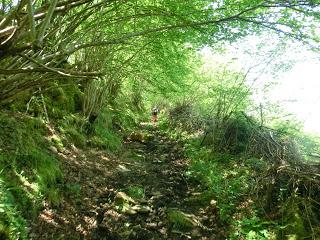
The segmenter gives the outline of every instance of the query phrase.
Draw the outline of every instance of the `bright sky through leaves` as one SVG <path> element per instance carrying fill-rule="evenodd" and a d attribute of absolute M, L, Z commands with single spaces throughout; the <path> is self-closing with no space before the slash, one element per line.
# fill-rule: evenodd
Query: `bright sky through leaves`
<path fill-rule="evenodd" d="M 281 101 L 286 110 L 295 114 L 299 120 L 302 120 L 306 131 L 320 135 L 320 66 L 320 62 L 315 60 L 302 62 L 295 65 L 293 69 L 283 75 L 279 80 L 279 85 L 275 87 L 275 88 L 270 95 L 273 100 Z"/>
<path fill-rule="evenodd" d="M 252 97 L 257 104 L 266 104 L 270 101 L 280 105 L 285 112 L 284 115 L 290 113 L 294 114 L 296 118 L 304 123 L 304 130 L 310 133 L 320 135 L 320 79 L 320 62 L 316 54 L 309 51 L 300 46 L 293 45 L 292 49 L 287 47 L 280 55 L 274 57 L 271 64 L 259 66 L 253 71 L 249 77 L 249 81 L 258 77 L 254 85 L 256 88 L 260 89 L 257 94 Z M 269 52 L 276 44 L 278 40 L 271 36 L 271 40 L 267 38 L 262 40 L 256 37 L 250 37 L 233 46 L 229 46 L 225 53 L 221 54 L 216 54 L 208 47 L 203 48 L 200 52 L 203 57 L 204 65 L 204 70 L 214 69 L 217 63 L 231 64 L 236 69 L 245 71 L 256 64 L 262 59 L 264 55 L 268 56 Z M 274 81 L 276 83 L 266 92 L 263 91 L 264 85 Z M 263 69 L 267 71 L 262 74 L 258 73 Z M 255 47 L 262 43 L 262 47 Z M 289 62 L 289 68 L 285 68 Z M 277 71 L 279 68 L 284 70 Z M 290 63 L 294 64 L 290 67 Z M 259 58 L 260 53 L 262 57 Z"/>

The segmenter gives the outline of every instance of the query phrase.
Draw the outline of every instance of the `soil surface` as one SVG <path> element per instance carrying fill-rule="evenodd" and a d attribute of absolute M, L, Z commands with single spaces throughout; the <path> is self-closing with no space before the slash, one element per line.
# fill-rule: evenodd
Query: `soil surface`
<path fill-rule="evenodd" d="M 116 240 L 128 239 L 132 240 L 155 239 L 225 239 L 226 236 L 223 225 L 219 225 L 219 220 L 214 199 L 209 200 L 204 204 L 197 201 L 197 197 L 203 192 L 200 185 L 186 176 L 188 160 L 184 156 L 184 149 L 182 145 L 168 138 L 155 127 L 147 123 L 136 133 L 132 134 L 124 145 L 123 152 L 116 156 L 99 150 L 84 150 L 73 148 L 65 153 L 61 153 L 61 168 L 63 169 L 65 182 L 61 184 L 61 189 L 62 200 L 55 206 L 46 205 L 30 228 L 30 239 L 105 239 Z"/>

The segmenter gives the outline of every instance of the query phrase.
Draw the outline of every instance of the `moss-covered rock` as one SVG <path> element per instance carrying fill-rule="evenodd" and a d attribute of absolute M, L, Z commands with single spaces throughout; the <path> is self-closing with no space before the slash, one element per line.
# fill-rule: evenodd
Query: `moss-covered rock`
<path fill-rule="evenodd" d="M 185 213 L 177 209 L 168 209 L 167 212 L 167 216 L 169 223 L 172 227 L 174 229 L 182 231 L 186 231 L 190 230 L 198 225 L 197 222 L 197 221 L 192 215 L 188 214 Z"/>

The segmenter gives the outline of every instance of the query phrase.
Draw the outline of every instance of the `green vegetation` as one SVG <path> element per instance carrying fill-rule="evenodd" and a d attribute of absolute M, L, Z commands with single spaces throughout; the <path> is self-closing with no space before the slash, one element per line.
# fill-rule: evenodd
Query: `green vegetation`
<path fill-rule="evenodd" d="M 46 127 L 40 120 L 21 115 L 12 116 L 7 113 L 2 113 L 0 117 L 1 133 L 1 138 L 0 147 L 1 151 L 0 160 L 1 176 L 0 180 L 1 184 L 1 228 L 3 233 L 10 239 L 26 239 L 26 222 L 23 218 L 34 218 L 41 207 L 41 202 L 45 199 L 50 204 L 54 205 L 59 204 L 59 190 L 57 185 L 62 179 L 62 175 L 58 162 L 47 149 L 49 143 L 44 137 L 47 131 Z"/>
<path fill-rule="evenodd" d="M 145 191 L 143 187 L 139 186 L 132 186 L 128 187 L 127 191 L 125 192 L 127 192 L 129 196 L 135 199 L 143 199 L 145 196 Z"/>
<path fill-rule="evenodd" d="M 275 77 L 293 64 L 280 56 L 290 47 L 303 45 L 311 51 L 319 52 L 320 0 L 305 1 L 229 0 L 223 1 L 193 0 L 89 1 L 85 0 L 17 1 L 2 0 L 0 6 L 0 239 L 38 239 L 41 235 L 34 226 L 47 225 L 58 232 L 46 237 L 60 239 L 78 238 L 116 239 L 111 230 L 120 231 L 121 227 L 109 228 L 110 222 L 128 221 L 123 225 L 129 230 L 121 235 L 128 239 L 152 239 L 152 232 L 159 231 L 159 239 L 174 237 L 196 238 L 217 236 L 229 239 L 318 239 L 320 235 L 320 179 L 319 174 L 320 138 L 303 133 L 301 124 L 293 118 L 280 118 L 286 112 L 271 103 L 264 107 L 254 98 L 274 87 L 274 81 L 258 86 L 259 77 L 267 72 Z M 243 46 L 235 52 L 250 59 L 249 63 L 243 63 L 235 56 L 225 61 L 232 45 Z M 159 121 L 149 125 L 151 109 L 156 106 L 160 109 Z M 176 208 L 170 200 L 179 200 L 180 205 L 195 206 L 194 214 L 186 209 Z M 168 188 L 159 193 L 156 188 L 165 185 L 159 175 L 169 184 L 176 181 L 175 189 Z M 151 215 L 148 221 L 151 230 L 142 229 L 144 218 L 136 214 Z M 60 216 L 62 210 L 70 216 L 83 217 L 80 223 Z M 202 215 L 209 209 L 215 217 L 216 226 Z M 142 178 L 141 183 L 124 182 L 135 174 Z M 255 41 L 241 45 L 248 37 L 261 38 L 259 43 L 251 47 Z M 166 218 L 163 222 L 152 224 L 157 215 Z M 59 232 L 58 224 L 70 227 L 69 231 Z M 195 187 L 189 187 L 188 182 L 197 185 L 202 192 L 195 192 Z M 178 160 L 184 162 L 173 166 L 168 163 Z M 133 220 L 140 223 L 130 230 Z M 108 202 L 114 209 L 103 209 Z M 148 179 L 149 170 L 156 179 Z M 204 51 L 213 55 L 206 59 Z M 127 213 L 133 218 L 119 217 Z M 201 217 L 194 216 L 202 210 Z M 104 221 L 108 216 L 112 221 Z M 83 206 L 94 208 L 86 210 Z M 116 171 L 116 177 L 110 177 Z M 43 212 L 50 213 L 43 217 Z"/>
<path fill-rule="evenodd" d="M 211 125 L 209 128 L 210 132 L 199 135 L 199 113 L 193 113 L 198 108 L 189 103 L 174 107 L 168 120 L 163 120 L 161 128 L 168 130 L 167 126 L 174 126 L 174 129 L 169 130 L 169 134 L 174 138 L 184 139 L 187 156 L 192 160 L 187 173 L 191 180 L 199 182 L 205 186 L 204 192 L 199 196 L 188 199 L 188 202 L 209 203 L 211 199 L 214 199 L 220 214 L 220 220 L 229 225 L 230 239 L 288 239 L 299 239 L 307 236 L 313 238 L 319 235 L 315 230 L 318 223 L 316 212 L 319 204 L 310 199 L 318 198 L 314 188 L 318 189 L 316 173 L 318 168 L 316 162 L 312 162 L 312 166 L 307 163 L 311 159 L 306 155 L 310 151 L 317 151 L 318 146 L 313 138 L 309 137 L 289 126 L 277 130 L 260 126 L 255 119 L 247 116 L 242 112 L 233 114 L 225 123 L 219 126 L 218 133 Z M 186 117 L 189 125 L 184 123 Z M 300 170 L 291 168 L 299 166 Z M 307 171 L 309 176 L 303 176 Z M 195 124 L 190 125 L 194 120 Z M 209 129 L 204 126 L 204 130 Z M 211 134 L 220 134 L 215 136 Z"/>

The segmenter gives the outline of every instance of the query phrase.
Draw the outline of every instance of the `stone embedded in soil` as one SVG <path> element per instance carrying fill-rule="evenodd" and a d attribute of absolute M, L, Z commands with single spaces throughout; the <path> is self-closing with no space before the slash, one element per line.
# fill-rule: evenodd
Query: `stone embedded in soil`
<path fill-rule="evenodd" d="M 132 209 L 139 213 L 146 213 L 151 212 L 152 209 L 148 206 L 146 206 L 136 205 L 132 207 Z"/>
<path fill-rule="evenodd" d="M 124 202 L 136 204 L 136 201 L 125 193 L 123 192 L 118 192 L 115 197 L 115 202 L 122 203 Z"/>
<path fill-rule="evenodd" d="M 117 168 L 118 171 L 123 172 L 130 172 L 131 170 L 127 168 L 127 167 L 120 164 L 119 164 Z"/>
<path fill-rule="evenodd" d="M 167 214 L 169 222 L 174 228 L 179 229 L 186 229 L 184 230 L 190 229 L 197 226 L 198 225 L 197 221 L 191 214 L 187 214 L 177 209 L 168 209 L 167 212 Z"/>
<path fill-rule="evenodd" d="M 189 181 L 184 175 L 188 161 L 183 155 L 183 149 L 177 143 L 165 138 L 158 132 L 153 131 L 154 139 L 146 137 L 146 143 L 136 142 L 127 142 L 128 151 L 119 156 L 110 156 L 102 152 L 84 152 L 80 149 L 73 158 L 76 163 L 72 163 L 70 157 L 63 162 L 66 176 L 70 176 L 68 182 L 75 182 L 81 185 L 81 195 L 71 194 L 66 195 L 69 205 L 64 210 L 60 208 L 54 220 L 63 217 L 69 220 L 69 224 L 63 224 L 54 229 L 46 223 L 35 227 L 37 234 L 34 238 L 35 240 L 50 239 L 59 239 L 59 235 L 64 236 L 63 239 L 84 239 L 135 240 L 152 239 L 156 240 L 165 239 L 226 239 L 217 236 L 217 232 L 209 229 L 217 229 L 217 208 L 212 196 L 207 197 L 202 205 L 197 199 L 202 197 L 201 186 Z M 138 199 L 122 191 L 132 185 L 143 186 L 145 191 L 144 198 Z M 91 159 L 96 159 L 97 163 L 91 166 Z M 83 228 L 76 232 L 76 225 Z M 48 238 L 49 234 L 56 238 Z"/>

